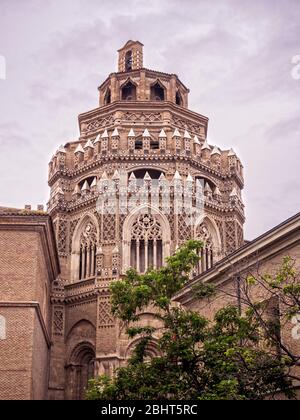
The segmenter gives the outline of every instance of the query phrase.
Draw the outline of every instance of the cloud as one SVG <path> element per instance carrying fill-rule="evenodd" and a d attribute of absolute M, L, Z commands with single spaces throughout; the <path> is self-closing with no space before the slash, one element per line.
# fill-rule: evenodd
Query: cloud
<path fill-rule="evenodd" d="M 138 39 L 145 44 L 144 57 L 146 67 L 163 71 L 176 73 L 190 89 L 190 108 L 210 118 L 209 135 L 214 143 L 225 148 L 235 147 L 245 166 L 246 187 L 245 192 L 247 221 L 246 236 L 251 239 L 300 209 L 298 164 L 299 158 L 299 121 L 300 82 L 291 77 L 291 58 L 300 53 L 300 31 L 299 26 L 300 4 L 298 0 L 279 1 L 259 0 L 246 3 L 236 0 L 200 0 L 146 0 L 113 1 L 107 0 L 49 0 L 46 6 L 44 0 L 2 0 L 0 22 L 0 54 L 6 57 L 9 78 L 0 85 L 0 153 L 1 197 L 2 204 L 21 206 L 26 202 L 42 202 L 47 200 L 47 162 L 58 145 L 78 138 L 77 114 L 98 106 L 98 86 L 117 66 L 117 50 L 129 39 Z"/>

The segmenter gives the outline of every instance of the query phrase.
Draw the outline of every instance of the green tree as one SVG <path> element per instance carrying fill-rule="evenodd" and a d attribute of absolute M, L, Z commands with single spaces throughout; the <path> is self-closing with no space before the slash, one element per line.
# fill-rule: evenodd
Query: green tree
<path fill-rule="evenodd" d="M 291 397 L 290 382 L 284 371 L 284 360 L 269 354 L 260 347 L 257 332 L 257 321 L 251 312 L 242 317 L 236 307 L 228 306 L 217 313 L 212 323 L 199 314 L 174 304 L 174 295 L 189 281 L 189 274 L 198 261 L 202 243 L 198 241 L 189 241 L 172 256 L 167 259 L 165 267 L 140 275 L 134 270 L 129 271 L 124 280 L 114 282 L 111 286 L 113 314 L 125 323 L 129 337 L 139 337 L 139 342 L 127 365 L 117 370 L 114 378 L 102 376 L 91 381 L 87 395 L 87 399 L 118 399 L 122 400 L 139 399 L 231 399 L 240 400 L 264 398 L 266 394 L 272 395 L 279 389 Z M 160 327 L 139 327 L 140 312 L 149 307 L 160 322 Z M 158 337 L 160 356 L 147 359 L 147 349 L 154 337 Z M 213 287 L 201 284 L 194 292 L 197 296 L 210 297 L 214 292 Z"/>

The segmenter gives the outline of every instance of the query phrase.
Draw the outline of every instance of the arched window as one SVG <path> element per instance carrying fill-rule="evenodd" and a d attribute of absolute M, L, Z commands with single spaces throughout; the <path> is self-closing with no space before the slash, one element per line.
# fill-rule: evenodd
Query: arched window
<path fill-rule="evenodd" d="M 105 94 L 104 100 L 104 104 L 107 105 L 111 103 L 111 90 L 108 88 Z"/>
<path fill-rule="evenodd" d="M 80 280 L 86 279 L 95 276 L 96 268 L 96 261 L 97 239 L 97 234 L 95 226 L 89 221 L 85 226 L 81 234 L 80 239 L 79 269 L 78 276 Z"/>
<path fill-rule="evenodd" d="M 207 227 L 203 222 L 197 229 L 197 239 L 201 240 L 203 243 L 203 247 L 200 252 L 200 255 L 201 259 L 198 264 L 198 269 L 199 273 L 202 273 L 213 267 L 214 262 L 213 249 L 213 244 L 212 237 Z"/>
<path fill-rule="evenodd" d="M 158 220 L 151 213 L 145 213 L 139 215 L 132 227 L 130 250 L 130 265 L 138 271 L 142 273 L 145 272 L 152 267 L 158 268 L 162 266 L 163 262 L 162 233 L 162 227 Z"/>
<path fill-rule="evenodd" d="M 180 106 L 184 105 L 183 104 L 182 96 L 181 95 L 179 91 L 177 91 L 176 94 L 176 104 Z"/>
<path fill-rule="evenodd" d="M 159 347 L 156 341 L 150 340 L 147 344 L 145 351 L 144 363 L 152 362 L 151 361 L 152 359 L 160 356 L 161 354 Z M 131 342 L 127 348 L 125 354 L 125 358 L 128 359 L 132 357 L 136 348 L 140 342 L 140 337 L 132 342 Z"/>
<path fill-rule="evenodd" d="M 6 338 L 6 320 L 4 316 L 0 315 L 0 340 L 5 340 Z"/>
<path fill-rule="evenodd" d="M 132 51 L 127 51 L 125 57 L 125 71 L 128 72 L 126 71 L 131 71 L 132 69 L 132 61 L 133 63 L 132 56 Z"/>
<path fill-rule="evenodd" d="M 201 274 L 213 267 L 215 263 L 220 257 L 221 242 L 220 235 L 218 228 L 214 224 L 213 222 L 206 218 L 205 218 L 203 222 L 196 227 L 195 234 L 196 239 L 203 242 L 203 247 L 200 252 L 200 256 L 201 258 L 198 264 L 197 271 L 198 272 L 194 274 Z"/>
<path fill-rule="evenodd" d="M 122 95 L 121 96 L 123 101 L 135 101 L 136 99 L 136 86 L 130 81 L 128 81 L 122 88 L 121 93 L 122 91 Z"/>
<path fill-rule="evenodd" d="M 171 231 L 168 219 L 153 202 L 150 206 L 147 202 L 133 209 L 127 216 L 123 225 L 123 271 L 124 273 L 131 267 L 135 268 L 138 272 L 143 273 L 151 268 L 157 268 L 163 266 L 166 257 L 170 256 Z"/>
<path fill-rule="evenodd" d="M 164 89 L 160 83 L 158 82 L 156 82 L 151 88 L 150 97 L 151 101 L 164 101 L 165 99 L 165 93 Z"/>

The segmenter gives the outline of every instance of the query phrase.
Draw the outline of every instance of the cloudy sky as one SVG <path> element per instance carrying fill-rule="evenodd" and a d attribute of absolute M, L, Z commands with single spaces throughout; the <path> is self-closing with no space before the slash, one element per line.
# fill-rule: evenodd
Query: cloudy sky
<path fill-rule="evenodd" d="M 241 158 L 245 168 L 246 239 L 252 239 L 300 210 L 300 81 L 292 77 L 292 58 L 300 53 L 300 1 L 296 0 L 153 0 L 0 0 L 0 55 L 6 60 L 6 80 L 1 80 L 2 61 L 0 56 L 0 205 L 23 207 L 26 203 L 33 204 L 46 203 L 48 195 L 47 178 L 47 163 L 59 145 L 78 138 L 77 114 L 97 107 L 97 87 L 117 65 L 117 50 L 129 39 L 139 40 L 144 43 L 145 67 L 178 74 L 190 90 L 190 108 L 209 117 L 209 141 L 223 148 L 233 147 Z"/>

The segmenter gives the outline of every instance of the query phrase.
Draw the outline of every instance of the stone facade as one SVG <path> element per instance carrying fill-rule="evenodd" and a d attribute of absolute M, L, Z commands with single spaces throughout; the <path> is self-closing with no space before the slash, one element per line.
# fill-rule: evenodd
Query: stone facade
<path fill-rule="evenodd" d="M 23 366 L 23 373 L 14 376 L 0 375 L 0 398 L 22 398 L 79 399 L 83 398 L 88 379 L 100 373 L 112 374 L 115 368 L 125 363 L 135 345 L 135 341 L 129 341 L 121 324 L 111 316 L 109 289 L 110 282 L 121 277 L 131 265 L 141 272 L 152 266 L 157 267 L 182 244 L 190 238 L 202 239 L 205 243 L 201 262 L 193 274 L 196 279 L 223 270 L 229 257 L 243 247 L 244 208 L 241 195 L 243 187 L 243 166 L 233 150 L 221 150 L 207 142 L 208 118 L 188 109 L 188 90 L 176 75 L 159 72 L 143 68 L 143 44 L 129 40 L 119 52 L 119 71 L 110 75 L 99 88 L 99 108 L 79 115 L 80 138 L 60 147 L 49 163 L 49 185 L 51 190 L 47 215 L 17 213 L 22 223 L 16 223 L 14 212 L 4 209 L 0 221 L 10 222 L 10 229 L 0 229 L 0 278 L 1 282 L 0 313 L 0 344 L 4 343 L 5 359 L 0 358 L 0 371 L 16 371 Z M 192 218 L 185 205 L 187 200 L 194 209 L 200 201 L 203 210 L 202 218 Z M 189 302 L 187 288 L 180 297 L 189 306 L 202 310 L 200 301 L 194 305 Z M 149 311 L 144 314 L 142 323 L 157 322 Z M 26 352 L 22 351 L 14 342 L 22 335 Z M 37 231 L 43 224 L 48 227 L 47 235 Z M 148 355 L 158 354 L 154 341 Z M 29 221 L 31 226 L 24 232 L 20 225 Z M 17 318 L 23 319 L 27 310 L 26 321 L 21 325 Z M 27 306 L 20 306 L 19 301 L 28 302 Z M 13 346 L 16 352 L 11 356 L 10 351 Z"/>

